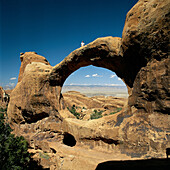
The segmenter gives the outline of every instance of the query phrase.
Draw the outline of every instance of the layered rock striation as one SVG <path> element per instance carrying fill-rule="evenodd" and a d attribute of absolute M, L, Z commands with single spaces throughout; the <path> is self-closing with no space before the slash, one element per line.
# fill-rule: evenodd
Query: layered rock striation
<path fill-rule="evenodd" d="M 169 51 L 169 32 L 170 4 L 168 0 L 139 0 L 137 4 L 128 12 L 122 36 L 122 38 L 112 37 L 99 38 L 91 43 L 76 50 L 70 54 L 60 63 L 53 67 L 49 65 L 48 61 L 43 57 L 32 52 L 28 52 L 21 55 L 21 65 L 19 79 L 17 85 L 11 94 L 11 99 L 8 108 L 8 114 L 9 120 L 17 135 L 22 135 L 30 142 L 30 152 L 34 153 L 34 158 L 39 160 L 45 168 L 58 169 L 93 169 L 102 161 L 157 157 L 165 157 L 165 149 L 170 146 L 170 122 L 169 111 L 170 105 L 169 78 L 170 66 Z M 115 72 L 125 83 L 128 89 L 129 95 L 128 102 L 120 112 L 113 115 L 106 116 L 100 119 L 87 121 L 74 119 L 66 109 L 68 103 L 64 101 L 61 91 L 64 82 L 69 75 L 81 67 L 91 65 L 106 68 Z M 45 152 L 49 156 L 48 159 L 44 156 Z M 72 140 L 71 144 L 67 143 Z"/>

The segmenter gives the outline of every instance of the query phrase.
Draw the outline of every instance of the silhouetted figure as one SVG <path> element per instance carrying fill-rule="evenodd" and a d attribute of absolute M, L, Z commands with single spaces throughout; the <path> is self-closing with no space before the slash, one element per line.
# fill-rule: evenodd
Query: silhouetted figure
<path fill-rule="evenodd" d="M 166 152 L 167 158 L 168 160 L 168 155 L 170 155 L 170 148 L 166 148 Z"/>

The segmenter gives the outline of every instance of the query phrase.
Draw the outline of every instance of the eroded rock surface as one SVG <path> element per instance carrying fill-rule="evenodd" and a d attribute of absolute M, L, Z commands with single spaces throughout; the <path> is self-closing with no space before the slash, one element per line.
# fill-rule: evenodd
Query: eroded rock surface
<path fill-rule="evenodd" d="M 123 38 L 111 37 L 100 38 L 89 44 L 74 51 L 60 63 L 53 67 L 49 65 L 48 61 L 43 57 L 31 52 L 26 53 L 21 55 L 21 66 L 18 84 L 12 92 L 8 110 L 9 121 L 13 126 L 15 134 L 24 136 L 30 142 L 30 151 L 35 159 L 39 160 L 41 164 L 44 168 L 59 169 L 95 169 L 98 163 L 111 160 L 125 160 L 155 157 L 159 158 L 166 157 L 165 151 L 167 147 L 170 147 L 170 122 L 169 107 L 170 109 L 169 76 L 169 55 L 168 51 L 169 45 L 169 16 L 170 2 L 167 0 L 139 0 L 137 4 L 128 12 L 122 37 Z M 86 121 L 75 119 L 66 109 L 68 103 L 64 101 L 61 89 L 64 82 L 69 75 L 81 67 L 91 65 L 107 68 L 112 70 L 124 81 L 127 86 L 129 94 L 128 102 L 120 112 L 113 115 L 105 116 L 99 119 Z M 71 146 L 65 144 L 70 140 Z"/>
<path fill-rule="evenodd" d="M 11 94 L 11 101 L 9 104 L 8 108 L 8 113 L 9 121 L 15 123 L 23 123 L 27 122 L 30 123 L 35 122 L 51 115 L 57 115 L 58 113 L 58 101 L 57 90 L 59 90 L 55 87 L 50 86 L 48 82 L 46 80 L 52 68 L 44 57 L 38 55 L 32 52 L 27 52 L 27 53 L 21 55 L 21 61 L 20 76 L 19 81 L 14 89 Z M 25 71 L 22 73 L 23 69 Z"/>
<path fill-rule="evenodd" d="M 126 74 L 128 77 L 132 77 L 133 81 L 129 84 L 133 89 L 132 95 L 129 101 L 129 105 L 137 107 L 137 109 L 142 110 L 146 112 L 152 112 L 154 111 L 168 114 L 170 106 L 170 99 L 167 95 L 170 93 L 169 88 L 169 74 L 170 70 L 169 65 L 170 60 L 169 57 L 169 45 L 170 33 L 169 35 L 170 28 L 169 24 L 170 20 L 170 4 L 168 0 L 155 0 L 151 1 L 147 0 L 139 0 L 137 4 L 128 12 L 122 36 L 122 40 L 121 51 L 123 55 L 126 66 L 128 70 Z"/>

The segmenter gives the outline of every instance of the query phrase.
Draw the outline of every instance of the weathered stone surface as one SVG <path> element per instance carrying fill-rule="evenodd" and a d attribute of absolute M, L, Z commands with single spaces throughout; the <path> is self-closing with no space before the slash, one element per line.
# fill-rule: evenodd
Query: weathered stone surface
<path fill-rule="evenodd" d="M 9 120 L 12 124 L 12 122 L 20 123 L 29 122 L 27 123 L 35 122 L 49 116 L 50 115 L 57 115 L 58 111 L 58 103 L 57 105 L 58 98 L 57 93 L 57 89 L 58 88 L 49 86 L 49 84 L 46 80 L 48 75 L 52 68 L 48 63 L 45 58 L 34 53 L 30 52 L 29 54 L 29 52 L 21 56 L 25 59 L 23 59 L 21 65 L 21 73 L 24 66 L 24 73 L 20 74 L 22 78 L 17 84 L 17 85 L 11 94 L 11 100 L 9 104 L 8 110 L 8 114 Z M 39 61 L 41 60 L 44 62 L 36 62 Z"/>
<path fill-rule="evenodd" d="M 123 70 L 122 56 L 120 56 L 119 51 L 121 43 L 121 38 L 115 37 L 105 37 L 103 38 L 99 38 L 92 42 L 74 51 L 70 54 L 60 63 L 55 66 L 52 70 L 49 77 L 50 83 L 53 87 L 53 85 L 58 86 L 58 85 L 62 86 L 67 77 L 73 72 L 80 68 L 85 66 L 92 65 L 109 69 L 117 73 L 118 74 L 124 71 Z"/>
<path fill-rule="evenodd" d="M 86 121 L 70 118 L 66 118 L 62 121 L 54 116 L 47 117 L 35 123 L 16 125 L 14 133 L 17 135 L 23 135 L 28 141 L 30 145 L 30 152 L 34 154 L 34 158 L 40 162 L 46 168 L 52 168 L 54 165 L 57 169 L 61 168 L 66 169 L 79 169 L 83 167 L 85 169 L 95 169 L 98 163 L 111 160 L 126 160 L 141 159 L 153 157 L 158 158 L 166 157 L 165 151 L 166 147 L 170 145 L 168 137 L 170 134 L 170 126 L 167 120 L 169 115 L 157 114 L 135 114 L 128 117 L 125 117 L 121 123 L 119 121 L 120 113 L 104 117 L 96 120 Z M 63 142 L 65 134 L 69 134 L 75 137 L 76 142 L 75 146 L 71 147 Z M 42 161 L 46 159 L 46 164 Z M 119 127 L 116 123 L 120 123 Z M 70 138 L 67 142 L 71 142 Z"/>
<path fill-rule="evenodd" d="M 16 87 L 11 94 L 11 98 L 8 109 L 8 115 L 10 123 L 14 125 L 14 133 L 17 135 L 22 135 L 30 142 L 30 152 L 34 153 L 34 158 L 39 160 L 45 168 L 58 169 L 93 169 L 101 162 L 111 160 L 117 160 L 156 157 L 161 158 L 166 157 L 165 149 L 170 146 L 170 136 L 169 93 L 169 55 L 168 51 L 169 45 L 169 12 L 170 2 L 167 0 L 139 0 L 137 4 L 128 12 L 123 33 L 122 38 L 112 37 L 100 38 L 74 51 L 60 63 L 53 67 L 51 67 L 45 58 L 34 53 L 29 53 L 21 54 L 21 65 L 19 81 Z M 69 112 L 64 110 L 69 104 L 70 99 L 66 99 L 65 104 L 61 91 L 64 82 L 69 75 L 81 67 L 91 65 L 107 68 L 112 70 L 124 81 L 127 86 L 129 94 L 128 102 L 121 112 L 94 120 L 87 121 L 83 120 L 78 120 L 72 117 Z M 75 139 L 75 145 L 71 147 L 64 144 L 64 139 Z M 98 99 L 94 105 L 101 103 Z M 87 101 L 81 95 L 81 100 Z M 105 107 L 109 107 L 107 102 Z"/>
<path fill-rule="evenodd" d="M 33 63 L 31 62 L 36 62 L 45 63 L 43 64 L 49 65 L 49 63 L 46 59 L 45 57 L 39 55 L 38 56 L 36 52 L 28 52 L 24 53 L 20 53 L 20 55 L 21 65 L 19 74 L 18 81 L 19 82 L 21 81 L 26 67 L 27 65 Z"/>
<path fill-rule="evenodd" d="M 162 113 L 169 114 L 170 112 L 170 95 L 169 97 L 170 91 L 170 87 L 169 89 L 170 81 L 170 75 L 169 77 L 170 70 L 169 65 L 170 67 L 170 60 L 169 58 L 165 58 L 160 61 L 158 61 L 155 59 L 148 63 L 147 66 L 142 68 L 139 72 L 134 83 L 132 95 L 129 99 L 129 105 L 131 106 L 135 106 L 138 110 L 149 113 L 157 112 Z"/>
<path fill-rule="evenodd" d="M 170 18 L 170 4 L 168 0 L 155 0 L 151 1 L 147 0 L 139 0 L 137 4 L 129 11 L 127 15 L 123 32 L 122 37 L 121 52 L 123 56 L 124 60 L 127 69 L 126 76 L 131 77 L 130 87 L 133 87 L 133 90 L 129 105 L 137 107 L 137 109 L 142 109 L 146 112 L 150 112 L 155 111 L 168 114 L 169 110 L 169 102 L 170 98 L 168 97 L 169 91 L 169 74 L 170 70 L 169 65 L 169 50 L 170 28 L 169 24 Z"/>

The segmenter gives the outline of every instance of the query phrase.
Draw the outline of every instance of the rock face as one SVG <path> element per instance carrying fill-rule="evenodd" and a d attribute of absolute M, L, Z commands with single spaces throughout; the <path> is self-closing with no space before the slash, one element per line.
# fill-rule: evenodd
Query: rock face
<path fill-rule="evenodd" d="M 2 87 L 0 85 L 0 100 L 3 100 L 3 94 L 5 93 Z"/>
<path fill-rule="evenodd" d="M 25 69 L 27 65 L 32 63 L 33 62 L 38 62 L 43 63 L 47 65 L 50 65 L 48 61 L 47 62 L 46 58 L 43 57 L 39 55 L 38 56 L 36 52 L 28 52 L 24 53 L 20 53 L 21 66 L 20 69 L 18 80 L 19 83 L 22 79 Z"/>
<path fill-rule="evenodd" d="M 4 97 L 5 92 L 3 88 L 0 86 L 0 108 L 5 108 L 7 103 L 5 102 Z"/>
<path fill-rule="evenodd" d="M 4 88 L 0 86 L 0 104 L 1 106 L 5 106 L 9 103 L 10 97 L 9 98 L 10 94 L 9 96 L 9 90 L 8 92 L 3 89 Z"/>
<path fill-rule="evenodd" d="M 27 53 L 21 55 L 21 65 L 19 79 L 17 85 L 11 94 L 11 102 L 9 103 L 9 107 L 8 111 L 9 121 L 12 122 L 20 123 L 29 122 L 27 123 L 35 122 L 49 116 L 50 115 L 57 115 L 58 111 L 58 103 L 57 88 L 55 87 L 50 86 L 48 82 L 46 80 L 52 68 L 44 57 L 38 55 L 33 52 L 27 52 Z"/>
<path fill-rule="evenodd" d="M 169 32 L 170 28 L 169 26 L 170 14 L 169 7 L 170 9 L 170 4 L 168 0 L 163 1 L 157 0 L 152 1 L 144 0 L 139 0 L 139 2 L 128 12 L 122 36 L 122 43 L 121 48 L 126 66 L 128 70 L 126 74 L 129 77 L 133 76 L 132 79 L 133 80 L 130 85 L 133 89 L 132 95 L 129 100 L 129 105 L 134 106 L 138 109 L 142 110 L 146 112 L 152 112 L 169 113 L 170 103 L 170 99 L 167 95 L 170 93 L 169 88 L 169 78 L 170 67 L 169 69 L 170 62 L 168 50 L 169 48 L 169 42 L 170 36 Z"/>
<path fill-rule="evenodd" d="M 94 169 L 99 162 L 111 160 L 118 160 L 155 157 L 166 157 L 165 151 L 167 147 L 170 147 L 170 123 L 169 110 L 170 106 L 169 77 L 169 69 L 170 61 L 168 52 L 170 35 L 169 31 L 170 5 L 169 0 L 139 0 L 137 4 L 128 12 L 122 36 L 122 38 L 114 37 L 110 37 L 100 38 L 74 51 L 69 55 L 60 63 L 53 67 L 49 65 L 48 61 L 43 57 L 31 52 L 26 53 L 21 55 L 21 65 L 19 79 L 17 85 L 11 94 L 11 98 L 8 109 L 8 114 L 9 120 L 14 129 L 14 133 L 18 135 L 22 135 L 30 142 L 30 151 L 34 154 L 34 158 L 39 160 L 42 165 L 46 168 L 57 169 Z M 74 119 L 66 109 L 68 102 L 68 98 L 65 102 L 61 90 L 64 82 L 69 75 L 81 67 L 89 65 L 103 67 L 115 72 L 124 81 L 127 86 L 129 94 L 128 102 L 120 112 L 113 115 L 106 116 L 96 120 L 87 121 Z"/>

